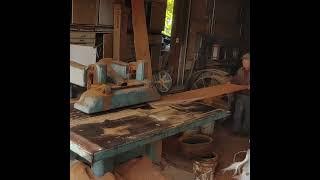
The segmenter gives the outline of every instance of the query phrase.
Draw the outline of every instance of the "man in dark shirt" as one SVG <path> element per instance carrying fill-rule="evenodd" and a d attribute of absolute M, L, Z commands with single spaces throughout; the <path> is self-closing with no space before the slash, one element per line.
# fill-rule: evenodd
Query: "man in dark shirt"
<path fill-rule="evenodd" d="M 248 89 L 240 92 L 235 95 L 235 110 L 233 116 L 233 132 L 235 133 L 250 134 L 250 54 L 248 53 L 242 57 L 242 67 L 237 71 L 236 75 L 232 78 L 231 83 L 235 84 L 244 85 L 248 85 Z"/>

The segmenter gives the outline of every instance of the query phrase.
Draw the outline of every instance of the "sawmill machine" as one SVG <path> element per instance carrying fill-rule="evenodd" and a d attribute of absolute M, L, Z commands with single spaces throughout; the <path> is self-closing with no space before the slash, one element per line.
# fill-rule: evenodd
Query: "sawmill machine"
<path fill-rule="evenodd" d="M 99 60 L 97 63 L 86 66 L 82 65 L 70 60 L 70 82 L 79 86 L 85 87 L 88 89 L 83 93 L 82 93 L 79 100 L 74 104 L 74 108 L 88 114 L 95 113 L 128 106 L 159 100 L 160 96 L 157 90 L 152 84 L 150 80 L 146 79 L 145 61 L 139 61 L 128 63 L 113 60 L 109 58 Z"/>

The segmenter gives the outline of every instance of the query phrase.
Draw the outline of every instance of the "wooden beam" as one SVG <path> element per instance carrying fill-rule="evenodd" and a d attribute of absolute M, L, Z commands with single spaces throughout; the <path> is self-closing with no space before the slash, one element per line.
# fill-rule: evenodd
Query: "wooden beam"
<path fill-rule="evenodd" d="M 114 22 L 113 41 L 113 59 L 117 61 L 119 61 L 123 60 L 127 52 L 127 45 L 126 47 L 127 41 L 127 31 L 128 17 L 128 13 L 127 13 L 123 2 L 116 1 L 113 5 L 114 17 Z"/>
<path fill-rule="evenodd" d="M 103 34 L 103 57 L 106 58 L 113 58 L 113 34 L 109 33 L 105 33 L 107 34 Z"/>
<path fill-rule="evenodd" d="M 150 54 L 149 49 L 148 35 L 146 23 L 145 11 L 144 4 L 144 0 L 131 0 L 132 10 L 132 20 L 134 35 L 134 42 L 135 48 L 136 60 L 143 60 L 146 62 L 145 67 L 145 74 L 146 79 L 151 80 L 152 80 L 152 70 Z"/>

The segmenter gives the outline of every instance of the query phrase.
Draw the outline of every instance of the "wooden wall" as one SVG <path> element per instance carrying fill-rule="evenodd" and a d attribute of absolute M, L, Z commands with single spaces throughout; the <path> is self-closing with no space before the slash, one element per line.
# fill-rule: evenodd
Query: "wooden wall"
<path fill-rule="evenodd" d="M 235 46 L 242 46 L 247 49 L 249 49 L 250 43 L 250 11 L 249 0 L 215 0 L 215 15 L 214 36 L 219 39 L 228 41 L 237 45 Z M 186 60 L 186 75 L 191 67 L 191 63 L 194 59 L 196 51 L 197 37 L 199 33 L 209 34 L 209 20 L 210 10 L 208 7 L 208 3 L 213 3 L 214 0 L 192 0 L 191 7 L 191 13 Z M 175 0 L 174 19 L 172 34 L 171 52 L 169 58 L 169 66 L 174 70 L 172 70 L 173 79 L 176 80 L 181 44 L 182 46 L 185 42 L 184 36 L 186 32 L 186 26 L 188 13 L 187 8 L 188 7 L 187 0 Z M 240 33 L 241 24 L 244 24 L 242 28 L 242 36 Z M 241 10 L 244 17 L 241 18 Z M 178 43 L 175 41 L 179 39 Z M 175 7 L 179 5 L 179 8 Z"/>

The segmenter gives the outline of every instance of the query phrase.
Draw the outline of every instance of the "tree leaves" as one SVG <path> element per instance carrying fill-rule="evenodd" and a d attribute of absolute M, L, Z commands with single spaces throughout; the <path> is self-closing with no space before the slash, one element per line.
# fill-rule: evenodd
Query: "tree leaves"
<path fill-rule="evenodd" d="M 173 19 L 173 14 L 174 0 L 167 0 L 166 16 L 165 21 L 165 26 L 163 31 L 161 32 L 164 34 L 168 36 L 171 36 L 172 23 Z"/>

